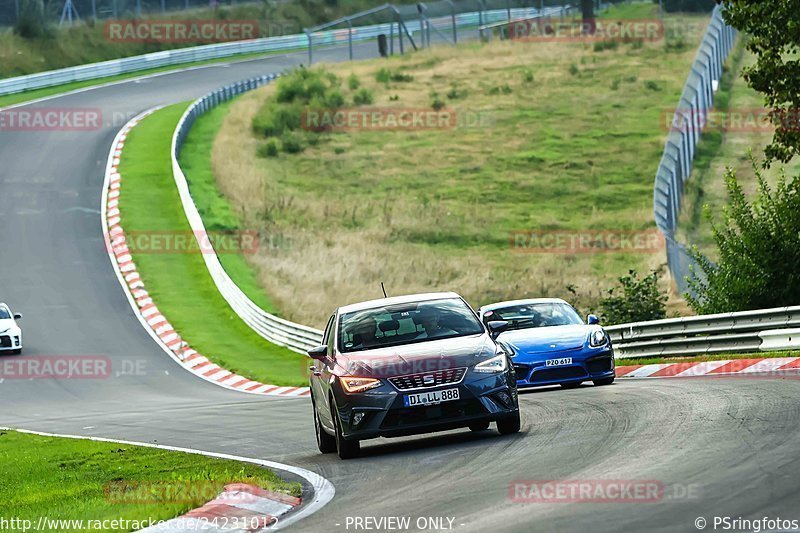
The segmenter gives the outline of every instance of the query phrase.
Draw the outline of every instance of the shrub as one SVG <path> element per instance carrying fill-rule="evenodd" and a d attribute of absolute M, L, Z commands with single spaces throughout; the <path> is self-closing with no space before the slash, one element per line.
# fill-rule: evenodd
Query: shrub
<path fill-rule="evenodd" d="M 492 87 L 488 92 L 489 95 L 510 94 L 513 92 L 511 88 L 508 84 L 503 84 L 505 85 Z"/>
<path fill-rule="evenodd" d="M 45 16 L 45 10 L 43 0 L 21 0 L 19 19 L 14 28 L 14 32 L 21 37 L 27 39 L 37 39 L 50 35 L 50 29 Z"/>
<path fill-rule="evenodd" d="M 353 73 L 348 77 L 348 86 L 351 91 L 356 91 L 361 85 L 359 78 Z"/>
<path fill-rule="evenodd" d="M 366 88 L 362 88 L 356 92 L 353 97 L 353 101 L 355 105 L 368 105 L 372 104 L 374 100 L 372 92 Z"/>
<path fill-rule="evenodd" d="M 644 83 L 644 87 L 649 90 L 654 91 L 661 91 L 662 89 L 661 85 L 657 82 L 653 80 L 646 80 Z"/>
<path fill-rule="evenodd" d="M 430 94 L 431 100 L 431 106 L 434 110 L 439 111 L 445 107 L 445 101 L 441 100 L 438 93 L 434 91 Z"/>
<path fill-rule="evenodd" d="M 668 297 L 659 291 L 658 284 L 660 273 L 655 270 L 640 280 L 634 270 L 630 270 L 628 275 L 618 278 L 618 285 L 608 290 L 608 296 L 602 299 L 599 311 L 602 322 L 608 325 L 661 319 L 666 317 L 665 303 Z"/>
<path fill-rule="evenodd" d="M 758 184 L 756 196 L 752 203 L 748 201 L 732 169 L 726 170 L 725 179 L 728 201 L 721 224 L 716 224 L 707 205 L 704 212 L 712 227 L 713 236 L 719 256 L 715 265 L 695 248 L 690 252 L 700 270 L 690 278 L 689 285 L 694 294 L 687 295 L 687 300 L 692 309 L 702 314 L 796 305 L 800 298 L 800 276 L 797 272 L 797 266 L 800 262 L 800 175 L 787 182 L 785 174 L 781 173 L 774 190 L 768 185 L 757 162 L 751 158 Z"/>
<path fill-rule="evenodd" d="M 452 84 L 450 90 L 447 92 L 446 97 L 451 100 L 454 100 L 466 98 L 469 92 L 466 89 L 458 87 L 456 84 Z"/>
<path fill-rule="evenodd" d="M 299 137 L 292 133 L 287 131 L 281 136 L 281 140 L 282 148 L 284 152 L 290 154 L 294 154 L 302 152 L 304 148 L 301 141 Z"/>
<path fill-rule="evenodd" d="M 270 139 L 265 143 L 259 145 L 257 149 L 257 156 L 264 158 L 273 157 L 277 157 L 279 152 L 278 145 L 275 139 Z"/>
<path fill-rule="evenodd" d="M 572 63 L 569 68 L 569 73 L 574 76 L 578 76 L 580 74 L 580 70 L 578 66 L 574 63 Z"/>
<path fill-rule="evenodd" d="M 534 81 L 534 74 L 531 70 L 527 69 L 525 69 L 522 74 L 523 74 L 523 81 L 526 83 L 533 83 Z"/>
<path fill-rule="evenodd" d="M 375 75 L 376 79 L 379 83 L 387 84 L 391 82 L 409 82 L 413 81 L 414 77 L 412 75 L 400 73 L 384 67 L 378 70 Z"/>

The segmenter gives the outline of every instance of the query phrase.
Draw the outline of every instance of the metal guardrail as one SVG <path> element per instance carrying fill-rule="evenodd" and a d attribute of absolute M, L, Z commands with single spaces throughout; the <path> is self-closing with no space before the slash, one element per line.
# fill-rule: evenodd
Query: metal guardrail
<path fill-rule="evenodd" d="M 248 298 L 225 271 L 216 253 L 202 253 L 208 270 L 219 292 L 241 319 L 256 332 L 268 341 L 303 354 L 309 349 L 321 344 L 323 332 L 314 328 L 291 322 L 266 312 Z M 180 196 L 183 208 L 190 225 L 199 242 L 207 232 L 197 208 L 191 196 L 187 180 L 178 162 L 178 156 L 184 140 L 197 117 L 233 97 L 273 81 L 278 76 L 273 74 L 251 79 L 221 88 L 197 100 L 189 106 L 179 121 L 172 139 L 172 162 L 173 174 Z"/>
<path fill-rule="evenodd" d="M 676 356 L 794 349 L 800 348 L 800 306 L 687 317 L 618 325 L 606 327 L 614 345 L 616 357 L 622 359 L 639 357 Z"/>
<path fill-rule="evenodd" d="M 692 126 L 702 120 L 713 106 L 714 96 L 723 73 L 723 65 L 734 44 L 736 30 L 724 22 L 721 15 L 721 6 L 717 5 L 713 10 L 710 22 L 693 64 L 672 121 L 664 152 L 656 173 L 654 188 L 654 213 L 656 224 L 665 237 L 669 269 L 680 293 L 685 293 L 689 288 L 687 279 L 692 273 L 692 267 L 697 270 L 686 246 L 678 242 L 675 237 L 685 184 L 691 173 L 697 145 L 700 139 L 702 129 Z"/>

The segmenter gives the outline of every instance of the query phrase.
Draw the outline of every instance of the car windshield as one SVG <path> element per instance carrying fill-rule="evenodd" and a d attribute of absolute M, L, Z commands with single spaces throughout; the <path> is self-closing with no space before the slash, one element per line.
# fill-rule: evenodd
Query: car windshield
<path fill-rule="evenodd" d="M 481 334 L 484 330 L 472 311 L 462 300 L 455 298 L 398 304 L 345 313 L 340 316 L 339 329 L 339 350 L 344 353 L 426 341 L 447 338 Z"/>
<path fill-rule="evenodd" d="M 11 318 L 11 315 L 7 308 L 0 307 L 0 319 L 7 319 Z"/>
<path fill-rule="evenodd" d="M 572 307 L 565 303 L 535 303 L 531 304 L 519 304 L 484 312 L 484 321 L 501 320 L 507 321 L 510 325 L 508 329 L 523 329 L 541 327 L 571 325 L 583 324 L 582 319 Z"/>

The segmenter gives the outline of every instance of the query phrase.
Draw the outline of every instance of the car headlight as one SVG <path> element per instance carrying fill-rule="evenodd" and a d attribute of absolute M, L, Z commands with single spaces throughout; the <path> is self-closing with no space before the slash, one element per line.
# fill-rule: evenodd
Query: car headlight
<path fill-rule="evenodd" d="M 476 365 L 474 369 L 476 372 L 491 373 L 504 372 L 507 368 L 507 357 L 505 353 L 502 353 L 490 359 Z"/>
<path fill-rule="evenodd" d="M 589 341 L 589 345 L 592 347 L 600 347 L 606 345 L 608 342 L 608 338 L 604 330 L 599 329 L 594 331 L 590 334 Z"/>
<path fill-rule="evenodd" d="M 345 376 L 340 378 L 344 390 L 348 393 L 360 393 L 380 386 L 381 382 L 379 379 L 349 376 Z"/>

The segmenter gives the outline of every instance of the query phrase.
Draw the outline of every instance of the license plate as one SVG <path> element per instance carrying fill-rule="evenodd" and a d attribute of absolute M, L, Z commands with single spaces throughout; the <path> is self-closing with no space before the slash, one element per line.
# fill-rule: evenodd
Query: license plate
<path fill-rule="evenodd" d="M 442 402 L 458 400 L 459 398 L 459 389 L 457 388 L 444 390 L 426 392 L 424 393 L 404 395 L 404 403 L 405 407 L 409 407 L 438 404 Z"/>
<path fill-rule="evenodd" d="M 573 363 L 573 359 L 571 358 L 562 358 L 546 360 L 546 367 L 557 366 L 569 365 Z"/>

